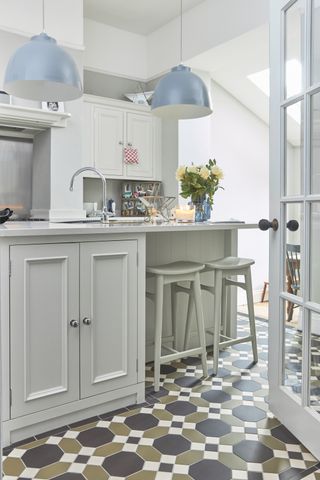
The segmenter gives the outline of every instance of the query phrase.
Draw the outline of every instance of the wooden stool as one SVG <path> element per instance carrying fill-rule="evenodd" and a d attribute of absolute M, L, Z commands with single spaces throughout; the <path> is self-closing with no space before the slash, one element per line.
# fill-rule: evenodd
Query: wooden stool
<path fill-rule="evenodd" d="M 216 376 L 218 370 L 219 348 L 247 342 L 251 342 L 253 351 L 254 362 L 258 362 L 254 309 L 252 285 L 251 272 L 251 266 L 255 263 L 253 259 L 249 259 L 234 257 L 227 257 L 222 259 L 206 263 L 205 268 L 202 272 L 212 272 L 214 276 L 214 287 L 212 287 L 201 284 L 201 289 L 207 291 L 215 296 L 214 307 L 214 325 L 213 329 L 208 329 L 205 331 L 213 336 L 213 354 L 214 358 L 213 365 L 213 372 Z M 226 319 L 227 303 L 226 287 L 233 286 L 242 288 L 246 291 L 248 307 L 250 330 L 249 336 L 232 339 L 226 336 Z M 190 335 L 192 314 L 190 313 L 187 320 L 185 348 Z M 244 275 L 244 282 L 240 282 L 229 278 L 230 276 Z M 223 334 L 221 335 L 221 327 L 223 327 Z M 189 303 L 193 298 L 189 297 Z M 221 336 L 223 341 L 219 341 Z"/>
<path fill-rule="evenodd" d="M 156 289 L 155 294 L 147 292 L 147 297 L 155 300 L 155 339 L 154 362 L 154 383 L 155 391 L 159 391 L 160 381 L 160 368 L 161 364 L 167 363 L 187 356 L 200 355 L 202 361 L 203 375 L 207 377 L 207 360 L 204 321 L 202 307 L 200 281 L 200 272 L 206 267 L 202 264 L 193 262 L 184 261 L 153 267 L 147 267 L 147 274 L 155 277 L 156 285 Z M 194 299 L 200 347 L 181 351 L 177 351 L 177 340 L 176 297 L 178 290 L 175 288 L 178 282 L 183 282 L 186 281 L 191 281 L 190 290 Z M 172 304 L 172 319 L 173 341 L 174 349 L 162 344 L 163 304 L 163 298 L 164 286 L 171 284 Z M 171 353 L 164 355 L 160 353 L 162 348 Z"/>

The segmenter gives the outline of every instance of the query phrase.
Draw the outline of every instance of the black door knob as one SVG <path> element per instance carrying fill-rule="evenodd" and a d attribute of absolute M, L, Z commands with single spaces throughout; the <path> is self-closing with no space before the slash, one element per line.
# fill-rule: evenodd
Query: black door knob
<path fill-rule="evenodd" d="M 278 221 L 277 219 L 273 219 L 270 223 L 270 221 L 266 219 L 261 219 L 259 222 L 259 229 L 263 231 L 266 231 L 271 228 L 275 231 L 277 231 L 279 226 Z"/>
<path fill-rule="evenodd" d="M 286 227 L 287 225 L 288 230 L 292 231 L 293 232 L 297 231 L 299 228 L 299 222 L 295 220 L 290 220 L 289 222 L 288 220 Z"/>

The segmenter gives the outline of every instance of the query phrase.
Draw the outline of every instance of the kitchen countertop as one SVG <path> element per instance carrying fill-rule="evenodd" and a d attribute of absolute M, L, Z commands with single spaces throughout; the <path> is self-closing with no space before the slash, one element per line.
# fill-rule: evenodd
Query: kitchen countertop
<path fill-rule="evenodd" d="M 26 221 L 22 222 L 14 221 L 10 221 L 0 226 L 0 237 L 12 237 L 60 235 L 104 234 L 138 233 L 177 232 L 227 230 L 250 229 L 258 228 L 257 224 L 252 224 L 233 222 L 175 223 L 165 223 L 158 225 L 143 223 L 121 224 L 83 223 L 53 223 L 45 221 Z"/>

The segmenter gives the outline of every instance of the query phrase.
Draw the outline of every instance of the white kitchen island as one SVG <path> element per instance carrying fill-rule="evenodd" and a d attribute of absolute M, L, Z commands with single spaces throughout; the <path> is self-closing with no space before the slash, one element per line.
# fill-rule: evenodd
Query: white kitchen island
<path fill-rule="evenodd" d="M 145 361 L 151 359 L 153 330 L 153 305 L 145 296 L 146 287 L 145 274 L 146 265 L 154 265 L 182 260 L 204 261 L 237 254 L 238 229 L 257 228 L 253 224 L 229 223 L 138 225 L 71 224 L 40 222 L 8 222 L 0 227 L 0 261 L 2 393 L 2 414 L 4 445 L 54 428 L 144 400 Z M 236 310 L 235 294 L 229 297 L 229 333 L 234 333 Z M 170 298 L 168 297 L 165 313 L 164 336 L 170 336 L 171 330 Z M 186 299 L 182 293 L 178 311 L 182 327 L 185 320 Z M 204 293 L 204 309 L 207 325 L 212 322 L 210 301 Z"/>

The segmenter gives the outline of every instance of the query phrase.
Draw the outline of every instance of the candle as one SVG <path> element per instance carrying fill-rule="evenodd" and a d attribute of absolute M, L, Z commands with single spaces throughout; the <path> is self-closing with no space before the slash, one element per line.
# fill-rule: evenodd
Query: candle
<path fill-rule="evenodd" d="M 179 207 L 180 208 L 176 208 L 175 213 L 176 220 L 179 222 L 194 222 L 194 209 Z"/>

